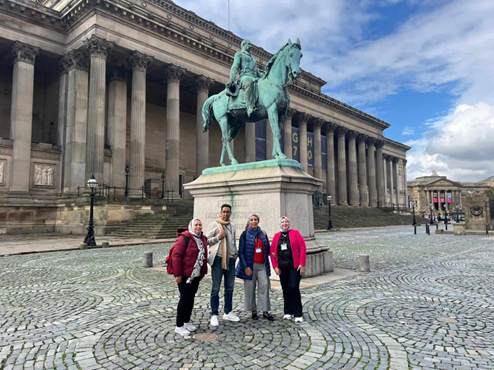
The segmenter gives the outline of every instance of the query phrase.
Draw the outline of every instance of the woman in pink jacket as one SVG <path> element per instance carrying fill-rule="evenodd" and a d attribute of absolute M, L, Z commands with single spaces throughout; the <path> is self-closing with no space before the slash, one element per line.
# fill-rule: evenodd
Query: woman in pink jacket
<path fill-rule="evenodd" d="M 296 324 L 303 322 L 302 313 L 302 305 L 300 291 L 299 287 L 301 278 L 305 271 L 306 255 L 306 247 L 304 239 L 298 230 L 291 229 L 288 217 L 280 217 L 280 232 L 274 235 L 270 250 L 270 254 L 273 267 L 277 275 L 279 275 L 282 287 L 284 300 L 284 319 L 291 320 L 294 316 Z"/>

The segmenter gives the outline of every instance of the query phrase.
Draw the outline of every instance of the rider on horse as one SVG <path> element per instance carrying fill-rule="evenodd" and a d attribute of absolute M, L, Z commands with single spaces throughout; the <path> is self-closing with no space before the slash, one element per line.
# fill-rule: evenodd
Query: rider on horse
<path fill-rule="evenodd" d="M 235 54 L 233 63 L 230 74 L 230 79 L 227 85 L 228 89 L 233 83 L 240 71 L 239 87 L 243 90 L 247 108 L 247 115 L 250 116 L 255 109 L 257 98 L 257 85 L 256 83 L 261 74 L 258 69 L 255 59 L 249 52 L 252 46 L 251 42 L 245 38 L 241 44 L 242 50 Z"/>

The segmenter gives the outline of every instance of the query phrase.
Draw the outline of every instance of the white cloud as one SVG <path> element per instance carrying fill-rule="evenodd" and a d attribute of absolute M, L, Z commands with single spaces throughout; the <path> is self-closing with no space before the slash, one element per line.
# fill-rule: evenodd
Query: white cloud
<path fill-rule="evenodd" d="M 433 169 L 455 181 L 474 182 L 490 176 L 494 175 L 494 124 L 494 104 L 490 105 L 483 102 L 472 105 L 459 105 L 451 113 L 432 122 L 427 130 L 420 139 L 410 141 L 405 144 L 412 146 L 407 156 L 409 162 L 407 166 L 409 179 L 430 174 Z"/>
<path fill-rule="evenodd" d="M 414 129 L 409 127 L 410 126 L 407 126 L 403 129 L 402 134 L 402 135 L 406 136 L 415 134 L 415 130 Z"/>

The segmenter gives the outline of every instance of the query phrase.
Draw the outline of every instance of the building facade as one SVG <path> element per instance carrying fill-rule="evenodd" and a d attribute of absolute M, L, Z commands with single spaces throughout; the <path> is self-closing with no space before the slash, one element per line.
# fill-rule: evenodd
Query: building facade
<path fill-rule="evenodd" d="M 201 107 L 208 96 L 220 92 L 228 80 L 234 53 L 240 49 L 241 38 L 167 0 L 49 0 L 45 1 L 5 0 L 0 3 L 0 53 L 5 56 L 0 60 L 0 207 L 19 206 L 60 207 L 60 201 L 77 197 L 92 174 L 101 183 L 117 188 L 120 197 L 127 183 L 130 197 L 141 198 L 143 186 L 159 187 L 164 173 L 167 189 L 183 196 L 182 185 L 200 175 L 204 168 L 218 165 L 221 147 L 219 126 L 214 123 L 208 133 L 203 133 Z M 389 124 L 321 93 L 325 81 L 305 71 L 291 88 L 291 110 L 284 124 L 283 145 L 288 158 L 293 156 L 293 135 L 296 130 L 300 144 L 298 158 L 308 173 L 324 181 L 323 193 L 332 195 L 338 205 L 406 208 L 406 153 L 409 147 L 384 137 L 383 132 Z M 247 123 L 232 143 L 236 159 L 247 162 L 256 159 L 256 123 Z M 251 51 L 262 70 L 272 55 L 258 46 Z M 270 159 L 273 140 L 271 129 L 265 131 L 266 158 Z"/>
<path fill-rule="evenodd" d="M 434 172 L 429 176 L 419 177 L 408 183 L 408 191 L 410 203 L 410 208 L 413 202 L 417 211 L 423 214 L 427 214 L 432 210 L 439 213 L 461 211 L 463 210 L 463 204 L 462 200 L 469 194 L 476 193 L 483 193 L 491 187 L 486 180 L 476 183 L 465 183 L 453 181 L 444 176 L 440 176 Z"/>

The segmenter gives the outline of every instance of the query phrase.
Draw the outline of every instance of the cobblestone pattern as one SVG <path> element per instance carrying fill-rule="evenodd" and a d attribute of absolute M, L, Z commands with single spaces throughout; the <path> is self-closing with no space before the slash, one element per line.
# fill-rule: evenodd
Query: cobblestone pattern
<path fill-rule="evenodd" d="M 4 257 L 0 259 L 0 369 L 7 369 L 239 369 L 494 369 L 494 363 L 494 240 L 486 237 L 413 234 L 411 228 L 394 228 L 318 235 L 319 240 L 329 244 L 334 251 L 336 267 L 355 267 L 360 253 L 370 253 L 372 273 L 306 288 L 303 292 L 305 322 L 297 325 L 282 320 L 282 292 L 272 291 L 272 306 L 276 322 L 252 321 L 249 313 L 243 312 L 242 284 L 236 284 L 233 309 L 241 316 L 241 323 L 222 322 L 216 330 L 209 327 L 209 294 L 212 282 L 207 278 L 201 282 L 193 316 L 199 332 L 215 331 L 219 338 L 209 343 L 178 336 L 173 333 L 178 292 L 172 278 L 163 272 L 141 268 L 144 251 L 154 251 L 155 260 L 163 261 L 170 246 L 119 248 Z"/>

